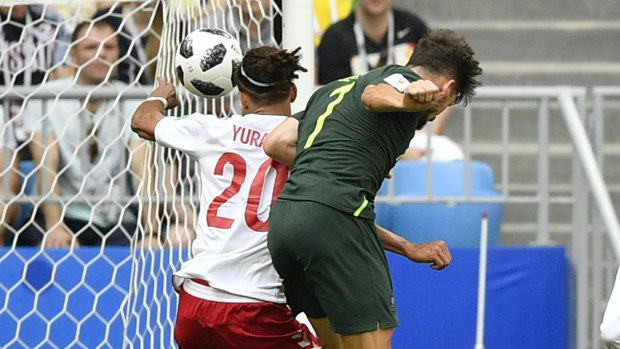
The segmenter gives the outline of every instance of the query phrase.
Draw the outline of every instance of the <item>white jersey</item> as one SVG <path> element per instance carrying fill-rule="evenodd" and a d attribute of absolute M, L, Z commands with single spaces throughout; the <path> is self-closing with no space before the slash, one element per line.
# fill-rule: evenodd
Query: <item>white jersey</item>
<path fill-rule="evenodd" d="M 270 206 L 281 190 L 288 176 L 288 168 L 268 157 L 261 146 L 267 134 L 284 120 L 285 116 L 251 114 L 244 116 L 236 115 L 230 118 L 224 118 L 196 113 L 191 115 L 177 118 L 166 117 L 157 123 L 154 133 L 156 141 L 161 145 L 182 151 L 197 161 L 200 171 L 201 195 L 196 237 L 192 246 L 193 258 L 185 262 L 175 275 L 184 278 L 199 278 L 207 281 L 212 288 L 254 299 L 279 303 L 285 303 L 281 280 L 273 266 L 267 246 L 268 219 Z"/>

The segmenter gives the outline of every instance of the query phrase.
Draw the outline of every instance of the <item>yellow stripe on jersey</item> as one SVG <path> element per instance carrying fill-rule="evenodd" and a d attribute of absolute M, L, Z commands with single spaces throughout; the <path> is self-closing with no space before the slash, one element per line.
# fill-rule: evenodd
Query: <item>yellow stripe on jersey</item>
<path fill-rule="evenodd" d="M 354 213 L 353 215 L 356 217 L 358 217 L 361 213 L 367 206 L 369 202 L 364 196 L 364 202 L 358 208 Z"/>
<path fill-rule="evenodd" d="M 314 141 L 323 128 L 326 118 L 332 114 L 334 109 L 343 99 L 346 94 L 352 90 L 355 85 L 356 81 L 350 83 L 339 87 L 335 89 L 331 92 L 329 96 L 331 97 L 338 94 L 338 97 L 327 105 L 326 111 L 318 117 L 314 131 L 310 135 L 307 140 L 304 146 L 304 149 L 311 147 Z"/>

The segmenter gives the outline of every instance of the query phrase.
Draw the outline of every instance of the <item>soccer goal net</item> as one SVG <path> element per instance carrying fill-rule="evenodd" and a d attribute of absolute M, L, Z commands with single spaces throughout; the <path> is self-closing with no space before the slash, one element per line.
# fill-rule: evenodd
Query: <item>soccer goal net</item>
<path fill-rule="evenodd" d="M 287 0 L 208 0 L 108 1 L 74 1 L 70 0 L 0 1 L 0 260 L 0 348 L 70 347 L 91 348 L 143 347 L 154 348 L 175 347 L 173 336 L 177 298 L 170 281 L 171 274 L 191 255 L 190 247 L 198 217 L 199 189 L 195 165 L 184 155 L 142 140 L 131 131 L 130 118 L 137 105 L 154 89 L 157 75 L 176 83 L 173 60 L 176 48 L 186 34 L 201 27 L 221 28 L 236 36 L 243 51 L 259 45 L 284 45 L 283 40 L 299 41 L 299 35 L 308 35 L 312 44 L 312 29 L 295 28 L 294 34 L 286 33 L 287 5 L 294 7 L 307 1 Z M 224 116 L 241 112 L 236 90 L 222 98 L 205 100 L 195 97 L 177 84 L 180 106 L 169 112 L 170 117 L 199 112 Z M 303 8 L 307 17 L 312 17 L 311 5 Z M 311 59 L 313 46 L 302 48 Z"/>

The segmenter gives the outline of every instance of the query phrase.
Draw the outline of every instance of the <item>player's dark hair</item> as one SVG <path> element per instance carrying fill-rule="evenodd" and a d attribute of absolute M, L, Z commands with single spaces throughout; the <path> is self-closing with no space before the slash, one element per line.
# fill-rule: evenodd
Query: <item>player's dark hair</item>
<path fill-rule="evenodd" d="M 293 84 L 293 79 L 298 78 L 298 71 L 307 72 L 306 68 L 302 67 L 299 63 L 301 56 L 299 52 L 301 48 L 298 48 L 291 52 L 286 50 L 268 46 L 264 46 L 251 49 L 245 54 L 240 67 L 235 74 L 239 91 L 249 93 L 255 103 L 261 105 L 280 102 L 290 98 L 290 89 Z"/>
<path fill-rule="evenodd" d="M 474 57 L 474 52 L 470 45 L 465 41 L 464 37 L 449 29 L 442 29 L 432 33 L 420 40 L 417 45 L 407 64 L 410 67 L 420 66 L 427 70 L 433 74 L 446 75 L 454 78 L 456 84 L 455 88 L 457 93 L 456 103 L 463 101 L 465 106 L 475 94 L 475 88 L 481 84 L 475 77 L 481 74 L 483 70 L 479 67 L 479 63 Z"/>

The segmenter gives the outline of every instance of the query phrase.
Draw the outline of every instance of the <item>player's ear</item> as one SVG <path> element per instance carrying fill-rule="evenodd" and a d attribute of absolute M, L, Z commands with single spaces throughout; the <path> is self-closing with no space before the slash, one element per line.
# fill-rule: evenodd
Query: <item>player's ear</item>
<path fill-rule="evenodd" d="M 240 100 L 243 112 L 245 113 L 249 113 L 251 103 L 251 99 L 248 93 L 239 91 Z"/>
<path fill-rule="evenodd" d="M 442 91 L 449 91 L 455 87 L 456 83 L 454 79 L 446 79 L 443 84 L 441 88 Z"/>
<path fill-rule="evenodd" d="M 290 92 L 290 101 L 291 103 L 295 101 L 296 100 L 297 92 L 297 88 L 295 84 L 292 84 Z"/>

